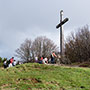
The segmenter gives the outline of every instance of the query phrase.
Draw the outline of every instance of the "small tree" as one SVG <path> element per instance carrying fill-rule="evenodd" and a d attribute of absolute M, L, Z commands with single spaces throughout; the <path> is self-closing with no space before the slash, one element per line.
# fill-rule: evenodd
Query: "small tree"
<path fill-rule="evenodd" d="M 34 57 L 37 57 L 35 56 L 40 57 L 40 56 L 49 57 L 50 56 L 52 51 L 57 51 L 57 47 L 58 48 L 54 43 L 53 41 L 49 39 L 44 36 L 40 36 L 42 37 L 37 37 L 33 42 L 30 40 L 27 39 L 23 42 L 25 43 L 22 43 L 20 47 L 16 50 L 16 56 L 20 58 L 21 60 L 28 61 L 32 59 L 34 60 Z"/>
<path fill-rule="evenodd" d="M 32 41 L 27 39 L 24 41 L 25 42 L 21 44 L 20 49 L 19 47 L 16 51 L 16 56 L 20 58 L 21 60 L 28 61 L 31 59 L 32 55 L 31 56 L 31 51 Z"/>
<path fill-rule="evenodd" d="M 0 56 L 0 64 L 2 62 L 2 58 Z"/>
<path fill-rule="evenodd" d="M 37 37 L 34 41 L 32 46 L 32 50 L 35 57 L 36 56 L 41 57 L 39 56 L 49 57 L 52 51 L 57 51 L 58 48 L 57 45 L 55 45 L 53 41 L 44 36 L 39 36 L 41 37 Z"/>

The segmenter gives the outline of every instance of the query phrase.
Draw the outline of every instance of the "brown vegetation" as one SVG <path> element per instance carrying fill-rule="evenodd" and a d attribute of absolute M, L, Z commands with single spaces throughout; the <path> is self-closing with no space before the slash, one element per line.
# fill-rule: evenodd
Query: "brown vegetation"
<path fill-rule="evenodd" d="M 72 63 L 77 62 L 84 62 L 89 61 L 90 55 L 90 34 L 89 27 L 87 26 L 84 27 L 78 30 L 79 31 L 75 33 L 71 33 L 71 36 L 68 37 L 66 42 L 65 45 L 65 52 L 66 56 Z"/>

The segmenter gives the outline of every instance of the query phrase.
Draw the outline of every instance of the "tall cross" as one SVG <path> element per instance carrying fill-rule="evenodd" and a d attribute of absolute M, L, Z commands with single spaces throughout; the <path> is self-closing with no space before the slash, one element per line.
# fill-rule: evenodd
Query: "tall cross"
<path fill-rule="evenodd" d="M 60 13 L 60 22 L 56 27 L 57 29 L 60 28 L 60 46 L 61 58 L 65 57 L 64 56 L 64 35 L 63 26 L 62 25 L 66 23 L 69 19 L 67 18 L 66 17 L 63 21 L 63 10 L 61 10 Z"/>

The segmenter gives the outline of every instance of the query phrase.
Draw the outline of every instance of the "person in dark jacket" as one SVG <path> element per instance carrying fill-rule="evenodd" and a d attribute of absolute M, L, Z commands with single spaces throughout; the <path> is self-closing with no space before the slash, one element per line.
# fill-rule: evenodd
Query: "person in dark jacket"
<path fill-rule="evenodd" d="M 51 63 L 54 64 L 55 62 L 55 57 L 57 57 L 57 56 L 54 51 L 53 51 L 51 55 Z"/>

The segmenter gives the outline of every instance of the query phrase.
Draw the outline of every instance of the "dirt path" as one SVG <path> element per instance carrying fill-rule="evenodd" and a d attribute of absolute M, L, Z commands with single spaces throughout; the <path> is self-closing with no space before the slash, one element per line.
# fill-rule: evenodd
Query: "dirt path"
<path fill-rule="evenodd" d="M 70 65 L 60 64 L 46 64 L 49 65 L 60 66 L 71 67 L 80 67 L 77 65 L 72 65 L 74 66 Z"/>

